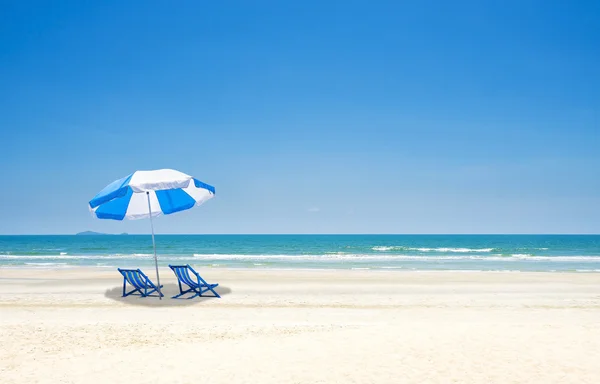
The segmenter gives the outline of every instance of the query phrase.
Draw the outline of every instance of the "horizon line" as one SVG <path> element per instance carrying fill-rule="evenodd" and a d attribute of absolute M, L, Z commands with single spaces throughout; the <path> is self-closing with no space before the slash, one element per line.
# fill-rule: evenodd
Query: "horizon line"
<path fill-rule="evenodd" d="M 155 233 L 155 235 L 168 236 L 255 236 L 600 236 L 600 233 Z M 110 233 L 94 232 L 93 234 L 65 233 L 48 233 L 44 234 L 36 233 L 8 234 L 0 234 L 0 236 L 96 236 L 94 235 L 103 236 L 150 236 L 150 233 Z"/>

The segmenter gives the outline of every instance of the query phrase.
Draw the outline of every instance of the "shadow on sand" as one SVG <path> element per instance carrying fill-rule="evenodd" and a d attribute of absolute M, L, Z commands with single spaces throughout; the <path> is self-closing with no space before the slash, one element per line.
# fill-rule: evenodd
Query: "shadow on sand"
<path fill-rule="evenodd" d="M 129 305 L 156 307 L 181 306 L 188 306 L 202 303 L 208 300 L 219 300 L 219 298 L 211 297 L 195 297 L 191 299 L 185 299 L 193 294 L 184 295 L 183 298 L 173 299 L 171 297 L 179 293 L 179 289 L 177 284 L 165 284 L 162 290 L 164 297 L 160 301 L 157 296 L 149 297 L 141 297 L 138 295 L 131 295 L 126 297 L 122 297 L 122 286 L 120 286 L 110 289 L 105 292 L 105 297 Z M 222 296 L 231 293 L 231 289 L 227 287 L 219 286 L 215 289 L 220 296 Z"/>

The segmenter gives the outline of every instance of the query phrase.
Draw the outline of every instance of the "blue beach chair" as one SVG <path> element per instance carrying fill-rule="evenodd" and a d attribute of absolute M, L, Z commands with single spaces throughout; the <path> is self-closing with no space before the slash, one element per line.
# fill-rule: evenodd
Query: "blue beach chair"
<path fill-rule="evenodd" d="M 118 268 L 118 270 L 122 275 L 124 279 L 123 282 L 123 297 L 129 296 L 138 292 L 141 297 L 153 296 L 151 294 L 158 291 L 158 287 L 139 269 L 124 269 Z M 127 283 L 128 283 L 135 288 L 131 291 L 126 293 L 126 287 Z M 161 292 L 160 297 L 164 296 Z M 164 287 L 161 284 L 160 288 Z"/>
<path fill-rule="evenodd" d="M 174 296 L 171 298 L 178 298 L 183 295 L 190 292 L 194 292 L 195 294 L 187 299 L 193 298 L 197 296 L 203 296 L 203 293 L 210 291 L 214 294 L 208 297 L 215 297 L 220 298 L 220 295 L 214 290 L 219 284 L 209 284 L 189 265 L 169 265 L 177 277 L 180 291 L 180 294 Z M 182 282 L 191 289 L 184 291 L 182 288 Z M 195 275 L 195 279 L 190 276 L 190 272 Z"/>

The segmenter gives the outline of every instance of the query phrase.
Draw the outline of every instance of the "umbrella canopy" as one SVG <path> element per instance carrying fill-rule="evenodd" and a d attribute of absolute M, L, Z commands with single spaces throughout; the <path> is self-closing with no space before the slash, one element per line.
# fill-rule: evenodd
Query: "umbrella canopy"
<path fill-rule="evenodd" d="M 215 193 L 215 188 L 179 171 L 168 169 L 149 171 L 137 171 L 127 176 L 112 182 L 99 192 L 89 203 L 89 208 L 95 217 L 102 219 L 110 219 L 114 220 L 150 218 L 155 265 L 158 285 L 159 298 L 161 298 L 160 283 L 152 218 L 164 214 L 170 214 L 188 209 L 201 204 L 213 197 Z"/>
<path fill-rule="evenodd" d="M 175 213 L 201 204 L 213 197 L 215 193 L 215 188 L 179 171 L 167 169 L 148 171 L 137 171 L 111 183 L 98 193 L 89 203 L 90 210 L 97 218 L 118 220 L 129 219 L 139 219 Z"/>

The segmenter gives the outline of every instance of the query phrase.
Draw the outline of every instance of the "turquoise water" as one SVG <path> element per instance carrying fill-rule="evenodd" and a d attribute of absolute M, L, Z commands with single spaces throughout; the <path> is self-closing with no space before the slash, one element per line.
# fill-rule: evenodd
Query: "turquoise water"
<path fill-rule="evenodd" d="M 170 263 L 189 264 L 200 267 L 359 269 L 401 270 L 491 270 L 600 272 L 600 235 L 157 235 L 156 239 L 160 265 L 166 265 Z M 103 236 L 0 236 L 0 267 L 67 268 L 72 266 L 121 267 L 145 267 L 153 264 L 151 239 L 149 235 L 107 235 Z"/>

